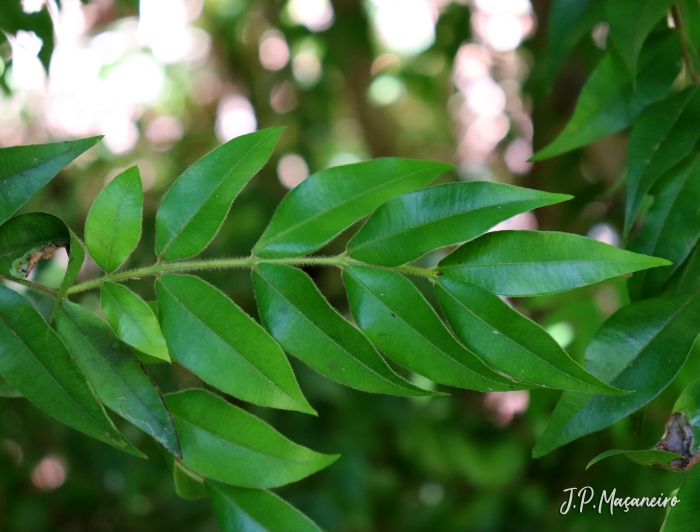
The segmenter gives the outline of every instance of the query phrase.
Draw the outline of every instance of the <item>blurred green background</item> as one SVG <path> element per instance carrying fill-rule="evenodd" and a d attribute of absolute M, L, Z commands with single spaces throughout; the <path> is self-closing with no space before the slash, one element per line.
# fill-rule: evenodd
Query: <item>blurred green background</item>
<path fill-rule="evenodd" d="M 332 166 L 386 155 L 452 161 L 459 169 L 441 180 L 491 180 L 576 196 L 575 200 L 511 220 L 506 227 L 570 231 L 619 245 L 624 199 L 619 186 L 626 161 L 626 133 L 610 137 L 587 148 L 534 166 L 526 162 L 533 150 L 551 140 L 567 120 L 583 82 L 606 49 L 606 28 L 600 25 L 583 38 L 552 84 L 545 70 L 547 0 L 125 0 L 1 0 L 0 25 L 7 33 L 0 42 L 0 147 L 104 134 L 105 141 L 73 163 L 23 209 L 48 211 L 63 218 L 80 235 L 91 203 L 106 182 L 131 165 L 139 165 L 147 192 L 143 238 L 129 268 L 153 262 L 154 216 L 160 200 L 178 174 L 220 143 L 257 128 L 287 126 L 274 157 L 238 198 L 225 224 L 204 257 L 247 255 L 284 193 L 311 173 Z M 244 405 L 291 439 L 321 452 L 343 454 L 332 467 L 277 492 L 330 532 L 392 531 L 658 531 L 665 510 L 643 508 L 599 514 L 591 508 L 559 515 L 566 488 L 589 486 L 628 497 L 668 494 L 682 482 L 682 474 L 642 467 L 618 456 L 585 471 L 588 460 L 609 448 L 647 449 L 659 439 L 674 400 L 700 369 L 697 348 L 675 382 L 642 412 L 535 461 L 529 455 L 560 394 L 550 391 L 486 395 L 450 388 L 448 398 L 407 399 L 363 394 L 326 380 L 294 359 L 291 364 L 319 418 Z M 208 500 L 189 501 L 177 498 L 166 461 L 154 443 L 132 426 L 119 426 L 151 459 L 142 462 L 64 427 L 23 400 L 1 398 L 0 403 L 0 530 L 14 532 L 217 531 Z M 579 361 L 592 334 L 627 298 L 624 278 L 549 297 L 513 301 L 517 308 L 543 325 Z M 251 314 L 256 315 L 251 281 L 246 270 L 205 274 Z M 149 368 L 164 392 L 204 385 L 176 364 Z M 326 269 L 308 270 L 335 308 L 349 315 L 339 272 Z M 36 270 L 37 280 L 51 284 L 61 280 L 62 259 L 58 254 Z M 148 299 L 155 298 L 151 280 L 129 284 Z M 356 227 L 322 252 L 338 253 Z M 97 311 L 97 293 L 89 293 L 78 301 Z M 89 260 L 81 274 L 84 280 L 99 274 Z M 27 293 L 45 312 L 51 303 Z M 424 262 L 433 264 L 443 256 L 433 252 Z"/>

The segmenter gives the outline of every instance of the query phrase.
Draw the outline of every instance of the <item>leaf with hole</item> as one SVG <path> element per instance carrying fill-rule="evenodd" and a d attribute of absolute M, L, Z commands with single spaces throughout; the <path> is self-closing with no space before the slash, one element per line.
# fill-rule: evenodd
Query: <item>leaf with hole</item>
<path fill-rule="evenodd" d="M 377 210 L 349 243 L 347 247 L 350 256 L 363 262 L 386 266 L 397 266 L 416 259 L 435 249 L 471 240 L 501 222 L 515 215 L 540 207 L 571 199 L 568 195 L 554 194 L 503 184 L 484 182 L 452 183 L 416 191 L 391 199 Z"/>
<path fill-rule="evenodd" d="M 352 312 L 356 322 L 375 345 L 386 355 L 407 368 L 436 382 L 446 385 L 483 391 L 505 391 L 532 387 L 529 385 L 514 381 L 497 373 L 483 363 L 471 352 L 460 345 L 448 331 L 433 309 L 414 285 L 407 279 L 395 272 L 359 266 L 351 266 L 342 274 L 345 284 Z"/>
<path fill-rule="evenodd" d="M 290 365 L 283 351 L 264 329 L 245 313 L 223 293 L 197 277 L 177 275 L 163 275 L 156 285 L 159 307 L 159 318 L 164 335 L 173 358 L 208 383 L 227 393 L 246 401 L 265 406 L 317 414 L 304 397 L 297 383 Z"/>
<path fill-rule="evenodd" d="M 289 266 L 261 263 L 252 271 L 261 319 L 267 329 L 286 351 L 299 358 L 323 375 L 340 383 L 363 391 L 408 396 L 425 396 L 433 393 L 417 388 L 394 373 L 364 335 L 336 312 L 328 303 L 305 272 Z"/>
<path fill-rule="evenodd" d="M 555 293 L 591 284 L 613 277 L 640 270 L 671 264 L 664 259 L 642 255 L 619 249 L 596 240 L 569 233 L 524 231 L 500 231 L 489 233 L 463 245 L 439 263 L 438 270 L 440 274 L 481 286 L 496 294 L 522 297 Z"/>
<path fill-rule="evenodd" d="M 133 348 L 119 340 L 109 326 L 94 314 L 78 305 L 64 300 L 55 316 L 59 334 L 87 377 L 96 393 L 104 405 L 154 438 L 177 458 L 181 458 L 181 450 L 172 420 L 159 390 L 146 371 Z"/>
<path fill-rule="evenodd" d="M 115 177 L 100 193 L 95 200 L 88 214 L 85 226 L 85 243 L 90 255 L 103 270 L 110 273 L 121 267 L 140 241 L 143 202 L 144 198 L 141 179 L 138 167 L 132 167 Z"/>
<path fill-rule="evenodd" d="M 224 221 L 236 196 L 268 160 L 283 130 L 279 127 L 266 129 L 237 137 L 219 147 L 202 158 L 182 174 L 174 183 L 163 200 L 156 217 L 156 250 L 159 257 L 168 262 L 196 255 L 205 249 L 216 235 Z"/>
<path fill-rule="evenodd" d="M 174 419 L 183 452 L 182 464 L 189 469 L 208 478 L 243 487 L 262 488 L 276 487 L 300 480 L 332 464 L 339 456 L 321 454 L 293 443 L 261 420 L 211 393 L 200 389 L 192 389 L 165 396 L 166 402 Z"/>
<path fill-rule="evenodd" d="M 319 249 L 361 218 L 369 214 L 386 201 L 397 195 L 420 188 L 428 184 L 441 174 L 453 168 L 450 164 L 436 162 L 391 158 L 386 158 L 366 162 L 329 168 L 309 177 L 291 191 L 281 202 L 253 251 L 257 256 L 265 258 L 292 257 L 304 255 Z"/>

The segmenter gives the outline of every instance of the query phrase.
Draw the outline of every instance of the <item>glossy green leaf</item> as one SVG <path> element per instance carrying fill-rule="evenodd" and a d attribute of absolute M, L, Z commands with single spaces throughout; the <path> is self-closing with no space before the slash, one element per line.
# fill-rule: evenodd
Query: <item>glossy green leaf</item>
<path fill-rule="evenodd" d="M 71 302 L 64 301 L 56 315 L 57 328 L 69 351 L 76 360 L 103 404 L 153 437 L 175 456 L 180 458 L 182 454 L 173 423 L 159 390 L 148 374 L 132 348 L 119 340 L 109 326 L 93 313 Z"/>
<path fill-rule="evenodd" d="M 264 258 L 300 256 L 319 249 L 351 225 L 372 212 L 383 203 L 393 197 L 425 186 L 454 166 L 443 163 L 393 158 L 386 158 L 366 162 L 330 168 L 312 175 L 295 188 L 283 199 L 253 251 L 257 255 Z"/>
<path fill-rule="evenodd" d="M 389 357 L 413 371 L 441 384 L 483 391 L 504 391 L 531 387 L 504 377 L 485 365 L 472 353 L 460 345 L 448 331 L 433 309 L 414 285 L 404 277 L 391 271 L 351 265 L 343 274 L 351 309 L 356 322 L 375 345 Z"/>
<path fill-rule="evenodd" d="M 573 150 L 628 127 L 644 108 L 664 97 L 670 89 L 680 70 L 681 64 L 680 38 L 676 33 L 669 30 L 652 34 L 643 47 L 638 64 L 638 75 L 636 79 L 636 88 L 622 60 L 615 51 L 608 52 L 588 80 L 581 92 L 571 119 L 560 135 L 551 143 L 533 156 L 531 160 L 543 160 Z"/>
<path fill-rule="evenodd" d="M 270 128 L 235 138 L 219 147 L 198 161 L 181 175 L 173 185 L 164 199 L 156 217 L 157 236 L 156 247 L 158 256 L 164 260 L 170 261 L 194 256 L 206 248 L 221 227 L 235 198 L 250 179 L 259 171 L 269 158 L 284 128 Z"/>
<path fill-rule="evenodd" d="M 109 418 L 85 378 L 78 365 L 56 333 L 50 328 L 28 300 L 8 288 L 0 285 L 0 374 L 10 385 L 38 407 L 60 421 L 99 440 L 126 451 L 138 453 L 124 438 Z"/>
<path fill-rule="evenodd" d="M 387 266 L 397 266 L 418 258 L 434 249 L 471 240 L 501 222 L 517 214 L 570 199 L 568 195 L 548 193 L 509 185 L 486 182 L 452 183 L 420 190 L 391 199 L 377 210 L 346 247 L 350 256 L 363 262 Z"/>
<path fill-rule="evenodd" d="M 295 508 L 276 495 L 265 490 L 243 488 L 206 480 L 205 485 L 210 497 L 218 524 L 222 532 L 321 532 L 320 528 L 307 517 Z"/>
<path fill-rule="evenodd" d="M 635 77 L 637 69 L 637 61 L 644 42 L 656 25 L 667 16 L 670 8 L 675 0 L 614 0 L 606 2 L 606 17 L 609 24 L 609 34 L 631 77 Z"/>
<path fill-rule="evenodd" d="M 620 389 L 634 390 L 630 394 L 623 396 L 592 396 L 576 392 L 564 392 L 552 415 L 547 428 L 538 441 L 533 451 L 533 457 L 539 457 L 582 436 L 601 430 L 641 408 L 658 395 L 674 378 L 685 362 L 700 330 L 700 297 L 698 292 L 690 296 L 668 297 L 650 299 L 624 306 L 609 318 L 595 335 L 586 352 L 585 368 L 600 379 Z"/>
<path fill-rule="evenodd" d="M 647 450 L 628 451 L 615 449 L 603 452 L 596 456 L 587 464 L 586 469 L 588 469 L 593 465 L 602 460 L 609 457 L 622 454 L 632 461 L 640 465 L 651 466 L 656 466 L 665 468 L 669 468 L 669 463 L 675 460 L 684 460 L 683 456 L 678 454 L 666 451 L 653 449 Z"/>
<path fill-rule="evenodd" d="M 560 66 L 575 46 L 583 36 L 589 33 L 595 24 L 604 19 L 604 0 L 552 0 L 548 15 L 549 19 L 547 41 L 547 55 L 545 61 L 546 72 L 549 83 L 553 81 Z"/>
<path fill-rule="evenodd" d="M 337 313 L 328 303 L 305 272 L 288 266 L 262 263 L 252 272 L 261 320 L 267 329 L 286 351 L 299 358 L 322 374 L 340 383 L 363 391 L 408 396 L 434 395 L 412 385 L 394 373 L 363 334 Z"/>
<path fill-rule="evenodd" d="M 0 397 L 15 398 L 22 397 L 22 394 L 12 387 L 4 378 L 0 377 Z"/>
<path fill-rule="evenodd" d="M 12 218 L 0 227 L 0 274 L 25 280 L 38 260 L 45 258 L 58 248 L 67 246 L 70 240 L 69 231 L 63 221 L 52 215 L 44 213 L 29 213 Z"/>
<path fill-rule="evenodd" d="M 79 140 L 50 144 L 0 148 L 0 225 L 4 222 L 15 212 L 30 199 L 32 195 L 46 184 L 63 168 L 81 154 L 97 143 L 103 137 L 99 136 Z"/>
<path fill-rule="evenodd" d="M 135 249 L 140 239 L 143 201 L 144 198 L 140 174 L 137 167 L 132 167 L 114 178 L 100 193 L 95 200 L 88 214 L 85 227 L 85 243 L 90 254 L 97 264 L 108 273 L 118 269 Z"/>
<path fill-rule="evenodd" d="M 494 293 L 509 296 L 532 296 L 558 292 L 598 282 L 613 277 L 640 270 L 670 264 L 664 259 L 642 255 L 619 249 L 601 242 L 574 234 L 554 232 L 520 231 L 499 231 L 486 234 L 462 246 L 438 264 L 439 274 L 481 286 Z"/>
<path fill-rule="evenodd" d="M 278 486 L 300 480 L 330 465 L 337 459 L 339 455 L 324 455 L 293 443 L 261 420 L 211 393 L 200 389 L 194 389 L 164 396 L 172 414 L 183 451 L 182 465 L 208 478 L 243 487 L 265 488 Z"/>
<path fill-rule="evenodd" d="M 647 298 L 656 295 L 673 274 L 679 269 L 700 239 L 700 213 L 697 208 L 700 203 L 700 156 L 693 155 L 668 173 L 659 181 L 655 190 L 655 200 L 646 217 L 644 225 L 638 236 L 627 248 L 632 251 L 664 258 L 672 262 L 672 266 L 636 272 L 629 282 L 630 294 L 633 299 Z"/>
<path fill-rule="evenodd" d="M 625 235 L 630 230 L 644 198 L 659 178 L 690 153 L 700 137 L 700 128 L 696 127 L 700 119 L 700 90 L 696 87 L 691 87 L 673 96 L 646 109 L 635 122 L 632 128 L 629 144 L 629 156 L 627 180 L 627 193 L 625 215 Z"/>
<path fill-rule="evenodd" d="M 676 496 L 678 502 L 672 506 L 669 503 L 669 511 L 660 532 L 696 532 L 700 521 L 700 505 L 696 502 L 700 500 L 700 467 L 696 467 L 687 474 Z"/>
<path fill-rule="evenodd" d="M 486 362 L 507 374 L 525 381 L 548 387 L 600 394 L 622 395 L 626 392 L 614 388 L 587 372 L 570 357 L 544 329 L 512 308 L 496 295 L 479 286 L 443 277 L 435 287 L 438 298 L 452 329 L 465 346 Z"/>
<path fill-rule="evenodd" d="M 136 294 L 122 285 L 105 282 L 101 289 L 101 309 L 107 321 L 120 339 L 143 353 L 161 360 L 171 362 L 165 339 L 162 333 L 157 319 L 150 307 Z"/>
<path fill-rule="evenodd" d="M 223 293 L 197 277 L 177 275 L 163 275 L 156 285 L 159 305 L 159 318 L 164 335 L 173 358 L 208 383 L 233 396 L 260 405 L 315 414 L 300 390 L 285 354 L 264 329 L 245 313 Z"/>

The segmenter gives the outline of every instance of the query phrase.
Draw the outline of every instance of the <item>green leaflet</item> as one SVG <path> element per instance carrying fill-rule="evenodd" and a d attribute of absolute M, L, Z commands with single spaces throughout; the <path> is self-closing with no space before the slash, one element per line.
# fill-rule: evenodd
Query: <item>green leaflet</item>
<path fill-rule="evenodd" d="M 548 83 L 552 83 L 561 64 L 584 35 L 588 33 L 596 23 L 603 19 L 605 3 L 603 0 L 553 0 L 549 12 L 549 23 L 548 28 L 547 51 L 545 62 Z"/>
<path fill-rule="evenodd" d="M 252 271 L 261 319 L 266 328 L 286 351 L 299 358 L 322 374 L 340 383 L 363 391 L 408 396 L 425 396 L 434 394 L 416 387 L 404 380 L 393 372 L 364 335 L 338 314 L 328 303 L 305 272 L 289 266 L 261 263 Z"/>
<path fill-rule="evenodd" d="M 224 221 L 235 198 L 249 180 L 259 171 L 269 158 L 284 128 L 270 128 L 234 138 L 205 156 L 183 173 L 175 182 L 163 200 L 156 217 L 156 248 L 158 256 L 164 260 L 170 261 L 194 256 L 206 248 L 218 231 Z"/>
<path fill-rule="evenodd" d="M 107 321 L 120 339 L 145 354 L 170 363 L 170 358 L 165 339 L 162 333 L 157 319 L 150 307 L 140 297 L 124 286 L 106 281 L 101 288 L 101 309 Z"/>
<path fill-rule="evenodd" d="M 85 378 L 78 365 L 56 333 L 50 328 L 29 301 L 10 289 L 0 285 L 0 374 L 14 388 L 41 409 L 62 422 L 99 440 L 131 453 L 140 454 L 120 433 L 109 418 Z"/>
<path fill-rule="evenodd" d="M 672 262 L 672 266 L 636 272 L 629 282 L 630 296 L 634 299 L 651 297 L 657 294 L 668 280 L 681 266 L 689 255 L 700 238 L 700 214 L 697 209 L 700 202 L 700 155 L 693 155 L 665 175 L 657 184 L 655 191 L 655 200 L 646 217 L 644 225 L 636 239 L 629 244 L 628 250 L 664 258 Z"/>
<path fill-rule="evenodd" d="M 465 346 L 486 362 L 507 374 L 525 381 L 548 387 L 598 394 L 622 395 L 626 393 L 608 385 L 586 371 L 573 360 L 544 329 L 509 306 L 496 295 L 478 286 L 443 277 L 435 287 L 440 302 L 452 329 Z"/>
<path fill-rule="evenodd" d="M 227 393 L 246 401 L 265 406 L 316 414 L 301 392 L 285 354 L 267 332 L 221 292 L 197 277 L 177 275 L 163 275 L 156 285 L 159 307 L 159 318 L 166 341 L 174 359 L 212 385 Z"/>
<path fill-rule="evenodd" d="M 324 455 L 293 443 L 261 420 L 211 393 L 200 389 L 194 389 L 164 396 L 174 420 L 183 452 L 182 464 L 189 469 L 206 477 L 242 487 L 266 488 L 279 486 L 300 480 L 330 465 L 337 459 L 339 455 Z"/>
<path fill-rule="evenodd" d="M 669 30 L 655 33 L 650 36 L 642 50 L 638 64 L 638 75 L 634 83 L 631 79 L 622 59 L 613 51 L 608 52 L 588 80 L 581 92 L 571 119 L 560 135 L 546 147 L 535 154 L 531 160 L 543 160 L 576 149 L 629 126 L 643 109 L 666 95 L 680 71 L 681 63 L 680 37 L 676 33 Z"/>
<path fill-rule="evenodd" d="M 609 34 L 625 65 L 631 77 L 635 78 L 637 67 L 637 61 L 644 41 L 658 23 L 666 17 L 674 0 L 607 0 L 606 5 L 606 16 L 610 29 Z"/>
<path fill-rule="evenodd" d="M 188 469 L 179 462 L 175 461 L 170 453 L 164 453 L 163 455 L 172 473 L 175 490 L 177 495 L 183 499 L 192 500 L 202 499 L 207 497 L 207 492 L 204 483 L 204 478 L 200 475 Z"/>
<path fill-rule="evenodd" d="M 100 193 L 95 200 L 88 214 L 85 227 L 85 242 L 90 255 L 103 270 L 110 273 L 118 269 L 135 249 L 140 239 L 143 201 L 143 192 L 140 174 L 137 167 L 132 167 L 114 178 Z"/>
<path fill-rule="evenodd" d="M 103 137 L 99 136 L 73 141 L 40 145 L 0 148 L 0 225 L 4 222 L 15 212 L 30 199 L 32 195 L 47 183 L 63 168 L 81 154 L 97 143 Z"/>
<path fill-rule="evenodd" d="M 502 184 L 482 182 L 447 184 L 416 191 L 391 199 L 377 210 L 349 243 L 347 247 L 350 256 L 363 262 L 387 266 L 398 266 L 418 258 L 430 251 L 442 247 L 468 241 L 482 234 L 495 225 L 515 215 L 540 207 L 571 199 L 568 195 L 554 194 Z"/>
<path fill-rule="evenodd" d="M 675 460 L 684 460 L 683 456 L 678 454 L 666 451 L 653 449 L 649 450 L 628 451 L 616 449 L 603 452 L 596 456 L 587 464 L 586 469 L 588 469 L 593 465 L 602 460 L 609 457 L 621 454 L 637 464 L 648 466 L 657 466 L 665 468 L 669 468 L 669 463 Z"/>
<path fill-rule="evenodd" d="M 533 386 L 511 380 L 497 373 L 483 363 L 471 352 L 461 346 L 447 330 L 433 309 L 414 285 L 410 281 L 398 274 L 390 271 L 358 266 L 352 266 L 342 273 L 353 315 L 358 325 L 381 351 L 405 367 L 436 382 L 446 385 L 483 391 L 502 391 L 529 388 Z"/>
<path fill-rule="evenodd" d="M 669 261 L 659 258 L 646 256 L 619 249 L 592 239 L 573 234 L 554 232 L 520 231 L 499 231 L 486 234 L 462 246 L 440 262 L 437 268 L 440 274 L 481 286 L 494 293 L 509 296 L 532 296 L 558 292 L 598 282 L 609 278 L 652 267 L 669 265 Z"/>
<path fill-rule="evenodd" d="M 13 398 L 22 397 L 22 394 L 13 388 L 4 378 L 0 377 L 0 397 Z"/>
<path fill-rule="evenodd" d="M 205 485 L 211 499 L 217 521 L 222 532 L 322 532 L 319 527 L 303 514 L 276 495 L 265 490 L 242 488 L 207 480 Z"/>
<path fill-rule="evenodd" d="M 291 257 L 305 255 L 322 247 L 351 225 L 372 212 L 384 202 L 397 195 L 420 188 L 428 184 L 441 174 L 455 167 L 444 163 L 393 158 L 388 158 L 330 168 L 312 175 L 291 191 L 279 205 L 268 226 L 253 250 L 257 256 L 266 258 Z"/>
<path fill-rule="evenodd" d="M 0 227 L 0 274 L 25 280 L 38 260 L 48 257 L 58 248 L 67 246 L 70 240 L 70 235 L 68 229 L 62 220 L 52 215 L 44 213 L 28 213 L 10 219 Z"/>
<path fill-rule="evenodd" d="M 625 306 L 608 319 L 592 339 L 586 352 L 585 368 L 592 374 L 618 388 L 632 390 L 630 394 L 618 397 L 608 396 L 592 396 L 576 392 L 564 392 L 552 415 L 548 426 L 533 449 L 533 457 L 539 457 L 582 436 L 601 430 L 642 407 L 658 395 L 671 382 L 685 362 L 700 330 L 700 293 L 696 292 L 690 296 L 662 297 L 642 301 Z"/>
<path fill-rule="evenodd" d="M 78 305 L 64 301 L 56 315 L 57 328 L 69 351 L 76 360 L 103 404 L 157 440 L 171 453 L 179 459 L 182 454 L 173 423 L 159 390 L 151 379 L 132 348 L 118 340 L 110 327 L 94 314 Z"/>
<path fill-rule="evenodd" d="M 700 467 L 696 467 L 687 474 L 676 496 L 679 503 L 673 506 L 669 505 L 670 509 L 668 514 L 663 524 L 660 532 L 696 532 L 700 518 L 700 507 L 697 503 L 700 498 Z"/>
<path fill-rule="evenodd" d="M 633 124 L 629 144 L 629 154 L 624 233 L 629 232 L 645 196 L 660 177 L 689 154 L 700 137 L 700 129 L 696 126 L 700 120 L 700 90 L 696 87 L 689 87 L 683 91 L 646 109 Z"/>

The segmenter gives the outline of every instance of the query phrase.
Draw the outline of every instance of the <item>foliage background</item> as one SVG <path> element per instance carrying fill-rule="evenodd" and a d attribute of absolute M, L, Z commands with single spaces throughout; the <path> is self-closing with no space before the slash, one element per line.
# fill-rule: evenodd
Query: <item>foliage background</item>
<path fill-rule="evenodd" d="M 44 210 L 62 216 L 80 235 L 91 202 L 108 179 L 130 165 L 138 164 L 147 185 L 143 242 L 152 243 L 155 208 L 173 180 L 191 164 L 253 118 L 259 127 L 288 126 L 273 159 L 243 193 L 206 256 L 241 256 L 249 252 L 291 180 L 301 177 L 298 158 L 279 165 L 284 155 L 298 154 L 312 172 L 334 164 L 382 156 L 399 156 L 456 162 L 460 169 L 447 179 L 489 179 L 548 191 L 575 194 L 575 200 L 536 212 L 538 228 L 594 235 L 614 241 L 622 226 L 624 197 L 618 186 L 626 159 L 626 133 L 610 137 L 581 150 L 530 167 L 524 164 L 534 124 L 536 148 L 545 145 L 566 122 L 585 78 L 604 52 L 604 27 L 583 39 L 551 85 L 545 67 L 548 1 L 506 1 L 464 3 L 425 0 L 437 13 L 433 43 L 420 52 L 398 53 L 377 33 L 379 1 L 332 0 L 333 22 L 326 30 L 312 31 L 292 20 L 288 2 L 268 0 L 206 0 L 183 2 L 191 15 L 186 25 L 201 42 L 187 58 L 168 58 L 154 40 L 100 68 L 99 79 L 111 78 L 118 91 L 147 86 L 148 77 L 120 78 L 113 73 L 135 56 L 149 58 L 161 74 L 160 91 L 128 108 L 130 127 L 116 110 L 112 121 L 85 125 L 107 133 L 107 141 L 74 163 L 30 202 L 22 211 Z M 333 384 L 294 359 L 293 368 L 318 417 L 246 406 L 294 441 L 324 453 L 342 453 L 342 459 L 328 469 L 277 492 L 329 531 L 598 530 L 659 530 L 663 509 L 637 509 L 612 516 L 589 509 L 560 516 L 564 488 L 587 486 L 628 496 L 668 494 L 681 483 L 682 474 L 640 467 L 619 457 L 584 471 L 589 459 L 607 448 L 649 448 L 660 436 L 674 400 L 699 371 L 698 353 L 693 353 L 676 381 L 640 414 L 534 461 L 529 455 L 557 400 L 558 391 L 530 392 L 527 410 L 505 425 L 484 395 L 452 388 L 450 398 L 410 399 L 368 395 Z M 208 501 L 184 501 L 175 495 L 169 470 L 159 450 L 133 427 L 123 426 L 124 433 L 152 458 L 142 462 L 81 435 L 48 417 L 23 400 L 0 398 L 0 531 L 216 531 Z M 0 145 L 35 143 L 80 136 L 60 109 L 71 109 L 65 101 L 32 85 L 31 72 L 22 79 L 16 71 L 17 48 L 0 43 L 3 94 L 0 98 Z M 626 300 L 624 281 L 619 279 L 554 296 L 514 302 L 524 313 L 570 340 L 566 350 L 578 361 L 595 329 Z M 99 0 L 84 5 L 64 0 L 61 13 L 83 12 L 82 28 L 64 19 L 55 49 L 67 42 L 83 46 L 101 32 L 130 35 L 140 13 L 137 0 Z M 53 39 L 48 10 L 25 15 L 18 0 L 7 0 L 0 8 L 0 26 L 13 35 L 19 30 L 34 30 L 45 42 L 39 57 L 48 65 Z M 486 90 L 469 112 L 459 75 L 469 66 L 463 44 L 483 43 L 491 59 L 481 62 L 501 89 Z M 505 6 L 532 24 L 518 50 L 497 50 L 499 40 L 489 42 L 483 20 Z M 251 281 L 246 270 L 204 274 L 251 314 L 255 315 Z M 315 281 L 336 308 L 348 311 L 340 276 L 335 270 L 310 269 Z M 261 42 L 272 37 L 287 44 L 291 61 L 277 71 L 261 65 Z M 152 368 L 162 390 L 168 392 L 198 384 L 190 373 L 175 370 L 175 378 Z M 47 490 L 37 466 L 50 456 L 66 476 L 62 486 Z M 467 128 L 480 117 L 494 118 L 493 106 L 509 119 L 510 131 L 502 136 L 495 119 L 475 137 Z M 411 23 L 410 6 L 421 1 L 406 3 L 395 23 L 400 34 L 425 28 Z M 72 85 L 64 94 L 100 92 L 85 79 L 64 74 Z M 45 281 L 60 275 L 60 260 L 53 260 L 37 272 Z M 152 261 L 144 244 L 130 260 L 131 268 Z M 129 285 L 151 300 L 154 296 L 150 280 Z M 97 310 L 97 295 L 88 293 L 81 302 Z M 326 251 L 341 249 L 345 235 Z M 51 72 L 51 82 L 62 74 L 56 66 Z M 513 223 L 533 224 L 533 217 Z"/>

